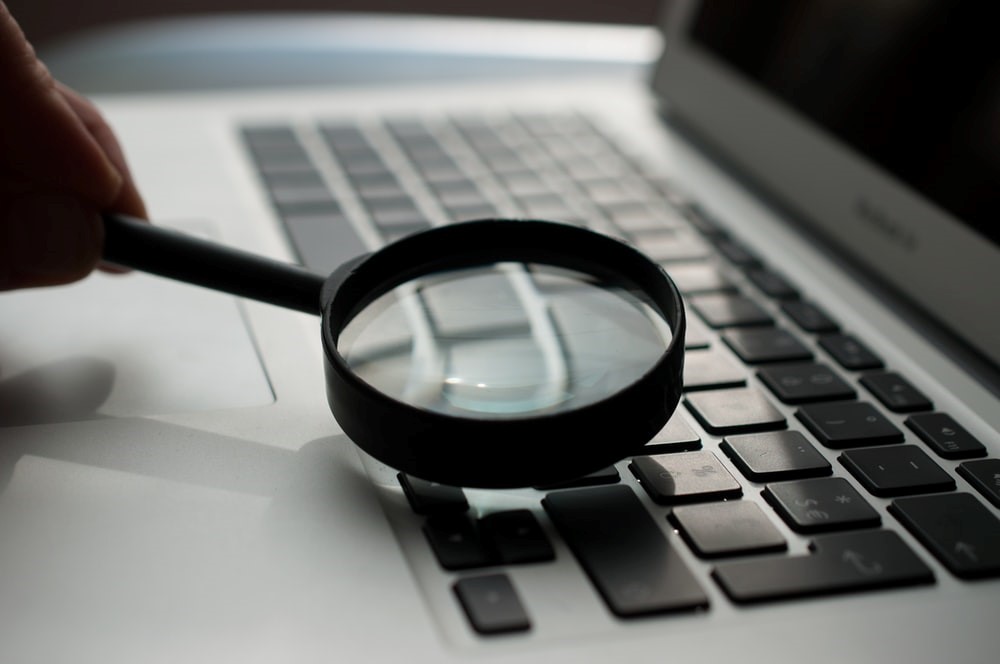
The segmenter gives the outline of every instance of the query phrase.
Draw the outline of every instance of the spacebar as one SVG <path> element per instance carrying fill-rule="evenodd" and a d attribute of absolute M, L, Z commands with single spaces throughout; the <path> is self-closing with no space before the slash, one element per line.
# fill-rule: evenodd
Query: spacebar
<path fill-rule="evenodd" d="M 708 607 L 708 598 L 688 568 L 630 488 L 616 486 L 549 493 L 543 501 L 543 506 L 557 529 L 612 612 L 621 617 Z"/>

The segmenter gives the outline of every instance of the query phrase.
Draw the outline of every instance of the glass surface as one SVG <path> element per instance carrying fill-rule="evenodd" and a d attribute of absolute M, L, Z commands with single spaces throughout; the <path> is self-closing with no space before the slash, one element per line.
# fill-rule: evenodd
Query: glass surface
<path fill-rule="evenodd" d="M 380 392 L 414 406 L 454 416 L 489 419 L 537 416 L 575 409 L 598 401 L 634 383 L 662 357 L 672 336 L 668 323 L 638 292 L 581 273 L 548 266 L 504 263 L 426 276 L 403 285 L 375 300 L 346 325 L 338 341 L 338 350 L 357 375 Z"/>
<path fill-rule="evenodd" d="M 896 0 L 890 3 L 867 0 L 758 0 L 754 2 L 703 1 L 692 27 L 692 37 L 722 61 L 934 202 L 996 244 L 1000 244 L 1000 121 L 1000 50 L 993 46 L 997 25 L 995 4 L 978 0 Z"/>

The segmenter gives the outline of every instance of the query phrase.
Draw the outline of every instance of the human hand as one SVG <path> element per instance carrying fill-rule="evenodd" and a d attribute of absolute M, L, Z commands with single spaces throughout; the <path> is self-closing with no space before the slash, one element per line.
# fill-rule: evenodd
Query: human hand
<path fill-rule="evenodd" d="M 54 79 L 38 58 L 4 3 L 0 0 L 0 290 L 61 284 L 87 276 L 99 263 L 103 244 L 103 227 L 99 212 L 115 211 L 146 219 L 145 205 L 134 183 L 117 140 L 94 104 Z"/>

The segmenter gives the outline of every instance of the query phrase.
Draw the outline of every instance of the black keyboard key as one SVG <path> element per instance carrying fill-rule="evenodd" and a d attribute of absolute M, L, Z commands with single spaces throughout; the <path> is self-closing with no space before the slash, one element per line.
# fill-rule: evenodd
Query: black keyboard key
<path fill-rule="evenodd" d="M 377 212 L 392 212 L 405 211 L 412 214 L 417 208 L 413 200 L 406 192 L 394 196 L 382 195 L 371 197 L 365 200 L 366 205 L 373 214 Z"/>
<path fill-rule="evenodd" d="M 648 455 L 697 450 L 701 448 L 700 437 L 679 412 L 675 412 L 666 425 L 643 447 L 642 454 Z"/>
<path fill-rule="evenodd" d="M 748 480 L 759 482 L 768 482 L 826 476 L 832 474 L 832 467 L 826 459 L 799 431 L 779 431 L 728 437 L 720 444 L 720 448 L 728 456 Z"/>
<path fill-rule="evenodd" d="M 932 401 L 896 372 L 874 372 L 863 375 L 860 382 L 867 389 L 887 408 L 895 412 L 903 413 L 929 410 L 933 408 Z"/>
<path fill-rule="evenodd" d="M 432 227 L 424 214 L 414 204 L 403 207 L 390 207 L 380 208 L 369 210 L 373 222 L 381 231 L 392 232 L 400 227 L 428 229 Z"/>
<path fill-rule="evenodd" d="M 834 449 L 891 444 L 903 442 L 904 434 L 870 404 L 865 402 L 839 402 L 803 406 L 797 411 L 796 415 L 824 446 Z"/>
<path fill-rule="evenodd" d="M 838 331 L 839 327 L 823 310 L 809 302 L 797 300 L 782 302 L 781 309 L 787 315 L 803 330 L 812 333 L 828 333 Z"/>
<path fill-rule="evenodd" d="M 628 235 L 636 235 L 653 232 L 661 232 L 668 228 L 677 228 L 677 223 L 673 220 L 651 210 L 649 206 L 642 201 L 631 200 L 622 202 L 607 204 L 601 206 L 604 212 L 618 229 Z"/>
<path fill-rule="evenodd" d="M 340 211 L 340 206 L 324 182 L 306 182 L 306 173 L 286 174 L 268 176 L 268 187 L 271 200 L 277 210 L 283 214 L 300 213 L 316 210 L 329 210 Z M 294 182 L 292 178 L 303 178 L 301 182 Z"/>
<path fill-rule="evenodd" d="M 715 434 L 746 433 L 786 428 L 786 421 L 784 415 L 774 407 L 760 391 L 754 388 L 736 388 L 690 393 L 685 399 L 685 404 L 707 431 Z"/>
<path fill-rule="evenodd" d="M 368 252 L 368 250 L 350 222 L 337 208 L 325 212 L 319 211 L 283 215 L 282 219 L 294 247 L 303 265 L 320 274 L 328 274 L 348 260 Z"/>
<path fill-rule="evenodd" d="M 812 352 L 787 330 L 775 327 L 736 329 L 725 331 L 722 336 L 727 345 L 746 363 L 759 363 L 788 362 L 812 359 Z"/>
<path fill-rule="evenodd" d="M 329 124 L 321 127 L 320 130 L 327 143 L 336 150 L 344 150 L 368 148 L 370 144 L 360 128 L 351 124 Z"/>
<path fill-rule="evenodd" d="M 372 152 L 347 154 L 343 153 L 338 153 L 341 166 L 349 178 L 363 177 L 392 173 L 391 169 L 376 152 Z"/>
<path fill-rule="evenodd" d="M 669 231 L 660 233 L 648 233 L 635 236 L 635 243 L 640 250 L 653 260 L 657 262 L 673 262 L 694 261 L 708 257 L 711 252 L 709 245 L 698 235 L 681 231 Z"/>
<path fill-rule="evenodd" d="M 713 214 L 697 203 L 685 201 L 670 184 L 649 182 L 663 193 L 673 204 L 683 206 L 686 216 L 694 228 L 704 235 L 720 239 L 726 236 L 726 231 L 723 225 Z"/>
<path fill-rule="evenodd" d="M 715 246 L 724 257 L 736 266 L 743 268 L 754 267 L 760 264 L 759 259 L 751 252 L 738 242 L 730 238 L 722 237 L 716 241 Z"/>
<path fill-rule="evenodd" d="M 631 190 L 626 182 L 618 179 L 606 179 L 604 180 L 593 180 L 584 184 L 585 195 L 595 204 L 599 206 L 612 206 L 630 203 L 635 200 L 635 193 Z"/>
<path fill-rule="evenodd" d="M 798 298 L 799 294 L 796 288 L 781 275 L 767 268 L 758 268 L 747 271 L 747 276 L 754 285 L 769 297 L 782 300 L 790 300 Z"/>
<path fill-rule="evenodd" d="M 315 210 L 340 210 L 340 207 L 324 183 L 312 184 L 271 184 L 269 191 L 272 202 L 281 213 L 290 213 Z"/>
<path fill-rule="evenodd" d="M 968 481 L 978 491 L 994 505 L 1000 508 L 1000 459 L 983 459 L 985 460 L 970 461 L 959 464 L 958 473 Z"/>
<path fill-rule="evenodd" d="M 398 473 L 397 478 L 412 509 L 418 514 L 427 515 L 455 513 L 465 512 L 470 508 L 462 488 L 435 483 L 409 476 L 403 473 Z"/>
<path fill-rule="evenodd" d="M 449 206 L 445 208 L 449 222 L 477 220 L 479 219 L 496 218 L 499 214 L 499 208 L 491 204 L 484 205 L 462 206 Z"/>
<path fill-rule="evenodd" d="M 807 533 L 841 529 L 872 527 L 879 525 L 881 520 L 878 514 L 853 487 L 846 479 L 835 477 L 769 484 L 763 495 L 790 527 L 798 532 Z"/>
<path fill-rule="evenodd" d="M 930 459 L 923 450 L 913 445 L 869 448 L 846 451 L 840 455 L 840 461 L 868 491 L 877 496 L 886 497 L 954 490 L 956 485 L 954 479 Z"/>
<path fill-rule="evenodd" d="M 393 173 L 383 173 L 357 177 L 352 180 L 353 188 L 361 199 L 366 202 L 376 201 L 382 199 L 397 199 L 409 195 Z"/>
<path fill-rule="evenodd" d="M 311 160 L 303 148 L 297 143 L 276 145 L 250 145 L 251 152 L 259 168 L 265 173 L 284 172 L 304 172 L 306 167 L 313 168 Z"/>
<path fill-rule="evenodd" d="M 714 339 L 713 333 L 709 329 L 700 319 L 694 316 L 687 316 L 687 326 L 685 338 L 685 349 L 700 349 L 709 347 L 712 343 Z"/>
<path fill-rule="evenodd" d="M 309 171 L 294 171 L 270 173 L 261 173 L 262 177 L 272 195 L 272 199 L 281 199 L 273 193 L 283 188 L 289 188 L 290 190 L 312 188 L 322 188 L 328 192 L 325 182 L 317 170 Z"/>
<path fill-rule="evenodd" d="M 773 321 L 770 315 L 754 301 L 742 295 L 728 294 L 710 294 L 690 297 L 690 304 L 706 323 L 714 328 L 760 326 L 771 325 Z"/>
<path fill-rule="evenodd" d="M 785 539 L 757 504 L 742 500 L 682 506 L 673 509 L 669 517 L 698 556 L 706 558 L 786 550 L 787 546 Z"/>
<path fill-rule="evenodd" d="M 971 494 L 958 493 L 897 499 L 889 506 L 889 511 L 955 575 L 964 578 L 974 578 L 1000 575 L 1000 520 Z"/>
<path fill-rule="evenodd" d="M 791 364 L 765 367 L 760 369 L 757 375 L 782 402 L 792 404 L 853 399 L 856 395 L 856 391 L 825 364 L 813 363 L 797 363 Z"/>
<path fill-rule="evenodd" d="M 439 201 L 446 209 L 460 208 L 489 205 L 489 200 L 483 195 L 475 184 L 470 182 L 461 181 L 453 183 L 446 183 L 438 185 L 436 193 Z"/>
<path fill-rule="evenodd" d="M 690 452 L 634 458 L 629 467 L 655 502 L 662 504 L 675 504 L 736 498 L 742 495 L 742 489 L 739 483 L 720 462 L 713 453 L 706 451 Z"/>
<path fill-rule="evenodd" d="M 456 582 L 453 587 L 455 593 L 472 626 L 478 633 L 487 635 L 523 631 L 530 629 L 530 620 L 515 589 L 507 576 L 502 573 L 483 576 L 464 578 Z"/>
<path fill-rule="evenodd" d="M 269 125 L 267 126 L 250 126 L 242 129 L 242 133 L 244 138 L 248 144 L 254 147 L 259 147 L 279 145 L 298 144 L 298 139 L 290 127 L 283 125 Z"/>
<path fill-rule="evenodd" d="M 450 515 L 446 516 L 431 516 L 424 524 L 423 531 L 440 565 L 447 570 L 456 570 L 488 566 L 494 562 L 490 552 L 484 544 L 478 530 L 470 520 L 463 515 Z"/>
<path fill-rule="evenodd" d="M 543 505 L 555 526 L 612 612 L 621 617 L 627 617 L 662 612 L 698 609 L 708 607 L 708 598 L 687 566 L 630 488 L 620 485 L 614 486 L 552 493 L 545 497 Z"/>
<path fill-rule="evenodd" d="M 517 564 L 548 561 L 554 559 L 555 555 L 551 544 L 531 510 L 523 509 L 492 513 L 479 519 L 479 529 L 485 545 L 490 549 L 498 562 L 506 564 Z"/>
<path fill-rule="evenodd" d="M 321 182 L 312 184 L 291 182 L 292 178 L 303 178 L 308 177 L 305 172 L 287 173 L 264 175 L 268 182 L 270 198 L 275 208 L 282 214 L 305 213 L 315 211 L 340 211 L 341 207 L 325 184 Z"/>
<path fill-rule="evenodd" d="M 985 456 L 987 452 L 985 446 L 950 416 L 944 413 L 932 413 L 909 416 L 905 422 L 906 426 L 916 433 L 937 455 L 947 459 L 961 459 Z"/>
<path fill-rule="evenodd" d="M 817 537 L 810 543 L 810 555 L 786 557 L 770 557 L 752 560 L 721 563 L 713 570 L 713 576 L 733 601 L 742 603 L 759 602 L 794 597 L 850 592 L 909 585 L 934 583 L 933 573 L 895 532 L 883 530 L 873 530 L 856 533 L 844 533 Z"/>
<path fill-rule="evenodd" d="M 554 193 L 551 186 L 539 173 L 528 171 L 522 171 L 501 176 L 501 181 L 508 193 L 516 197 L 527 197 L 545 195 L 550 195 Z"/>
<path fill-rule="evenodd" d="M 818 343 L 825 350 L 843 367 L 850 370 L 858 370 L 877 369 L 883 366 L 883 361 L 867 347 L 851 335 L 835 333 L 821 336 Z"/>
<path fill-rule="evenodd" d="M 686 295 L 700 294 L 712 292 L 726 292 L 734 290 L 734 285 L 716 266 L 708 262 L 671 265 L 668 269 L 668 273 L 682 293 Z"/>
<path fill-rule="evenodd" d="M 740 386 L 746 383 L 747 371 L 719 347 L 705 350 L 694 350 L 686 352 L 684 360 L 683 379 L 684 390 L 688 391 Z"/>

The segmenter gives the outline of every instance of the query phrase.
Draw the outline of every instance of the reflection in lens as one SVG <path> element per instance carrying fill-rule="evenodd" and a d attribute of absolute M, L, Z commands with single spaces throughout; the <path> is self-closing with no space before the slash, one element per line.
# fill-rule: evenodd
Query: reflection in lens
<path fill-rule="evenodd" d="M 337 348 L 356 374 L 380 392 L 413 406 L 454 416 L 483 418 L 528 417 L 584 407 L 632 384 L 661 358 L 671 338 L 669 325 L 638 291 L 602 281 L 586 274 L 549 266 L 506 263 L 430 275 L 402 285 L 369 304 L 342 330 Z"/>

